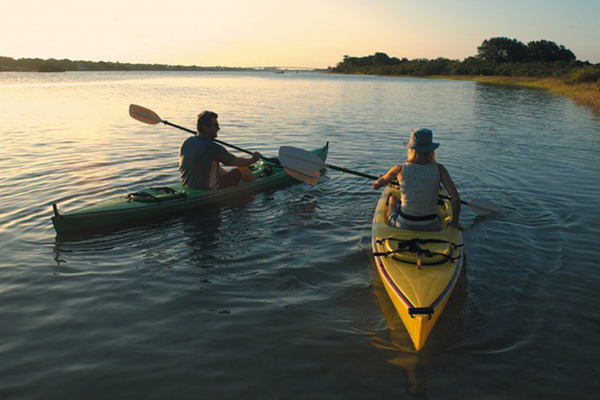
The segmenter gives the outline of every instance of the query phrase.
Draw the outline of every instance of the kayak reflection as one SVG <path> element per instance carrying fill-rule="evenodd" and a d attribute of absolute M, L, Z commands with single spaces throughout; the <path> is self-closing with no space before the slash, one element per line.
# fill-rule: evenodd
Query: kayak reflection
<path fill-rule="evenodd" d="M 375 295 L 389 329 L 374 336 L 374 345 L 380 349 L 390 353 L 389 362 L 403 368 L 408 392 L 416 396 L 420 397 L 425 395 L 428 378 L 427 367 L 431 359 L 441 352 L 451 348 L 460 341 L 464 328 L 463 309 L 467 298 L 466 259 L 464 261 L 463 270 L 459 278 L 455 289 L 444 311 L 432 332 L 424 349 L 418 352 L 415 351 L 412 340 L 385 289 L 378 273 L 373 259 L 371 258 L 373 277 L 373 291 Z"/>

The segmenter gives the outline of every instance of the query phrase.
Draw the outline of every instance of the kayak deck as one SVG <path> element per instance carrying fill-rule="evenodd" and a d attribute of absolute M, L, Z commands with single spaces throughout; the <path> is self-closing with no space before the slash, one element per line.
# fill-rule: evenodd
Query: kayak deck
<path fill-rule="evenodd" d="M 179 183 L 160 188 L 152 188 L 139 192 L 130 194 L 65 213 L 59 213 L 57 205 L 53 204 L 54 214 L 52 221 L 57 234 L 66 234 L 98 229 L 130 222 L 166 215 L 183 212 L 207 205 L 218 204 L 224 201 L 278 187 L 293 181 L 279 164 L 269 161 L 261 160 L 249 167 L 253 174 L 259 178 L 254 181 L 240 184 L 231 188 L 208 190 L 198 190 L 184 187 Z M 325 161 L 328 153 L 328 144 L 323 147 L 312 151 Z M 272 174 L 262 177 L 260 176 L 267 164 L 273 168 Z"/>
<path fill-rule="evenodd" d="M 445 307 L 453 291 L 463 266 L 463 247 L 462 235 L 460 231 L 448 225 L 452 217 L 450 203 L 448 199 L 440 199 L 438 206 L 438 215 L 442 223 L 442 230 L 430 232 L 404 230 L 387 225 L 389 214 L 387 205 L 390 197 L 395 191 L 398 197 L 397 189 L 388 188 L 384 192 L 377 205 L 372 227 L 372 245 L 376 266 L 384 286 L 410 336 L 417 351 L 422 348 Z"/>

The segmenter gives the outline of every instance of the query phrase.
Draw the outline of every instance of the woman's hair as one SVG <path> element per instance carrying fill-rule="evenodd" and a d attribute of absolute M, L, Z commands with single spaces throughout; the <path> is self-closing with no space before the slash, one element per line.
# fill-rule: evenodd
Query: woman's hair
<path fill-rule="evenodd" d="M 437 161 L 436 153 L 435 151 L 429 152 L 423 152 L 409 148 L 407 152 L 407 162 L 417 164 L 421 164 L 423 165 L 432 163 Z"/>

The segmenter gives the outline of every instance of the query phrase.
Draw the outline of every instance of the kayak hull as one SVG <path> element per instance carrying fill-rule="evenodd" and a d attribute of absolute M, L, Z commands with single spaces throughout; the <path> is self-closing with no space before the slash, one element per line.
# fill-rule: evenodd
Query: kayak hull
<path fill-rule="evenodd" d="M 52 219 L 53 226 L 58 234 L 68 234 L 96 230 L 157 217 L 184 212 L 202 207 L 219 204 L 232 199 L 239 199 L 240 197 L 283 186 L 294 181 L 281 167 L 269 161 L 261 160 L 250 167 L 255 175 L 259 176 L 266 165 L 273 167 L 273 173 L 249 183 L 242 183 L 232 188 L 209 190 L 198 190 L 184 187 L 179 183 L 161 188 L 177 194 L 163 199 L 157 198 L 136 196 L 132 198 L 131 194 L 65 213 L 59 213 L 57 206 L 54 203 L 54 215 Z M 312 151 L 325 161 L 328 153 L 328 145 Z"/>
<path fill-rule="evenodd" d="M 464 260 L 462 234 L 459 230 L 448 226 L 452 217 L 450 204 L 448 200 L 441 199 L 438 206 L 438 215 L 442 223 L 442 230 L 434 232 L 410 231 L 389 226 L 387 222 L 389 217 L 387 204 L 392 193 L 398 195 L 397 190 L 388 187 L 383 193 L 377 205 L 372 227 L 372 246 L 376 267 L 386 291 L 408 332 L 417 351 L 423 348 L 429 336 L 444 310 L 453 292 L 463 267 Z"/>

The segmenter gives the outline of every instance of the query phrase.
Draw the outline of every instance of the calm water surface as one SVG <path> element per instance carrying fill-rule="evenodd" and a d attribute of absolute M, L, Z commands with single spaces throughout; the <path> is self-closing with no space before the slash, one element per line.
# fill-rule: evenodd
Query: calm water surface
<path fill-rule="evenodd" d="M 595 399 L 599 397 L 600 319 L 600 211 L 600 118 L 567 100 L 538 90 L 452 81 L 321 75 L 312 73 L 100 73 L 24 74 L 2 73 L 0 77 L 0 253 L 0 399 L 397 399 Z M 300 184 L 119 231 L 78 238 L 57 238 L 50 221 L 52 203 L 69 210 L 141 189 L 178 181 L 177 152 L 187 133 L 162 125 L 148 126 L 131 119 L 127 112 L 130 102 L 146 106 L 173 123 L 193 128 L 195 115 L 206 108 L 220 113 L 221 139 L 272 157 L 282 144 L 311 149 L 330 141 L 329 163 L 379 175 L 404 157 L 401 144 L 413 127 L 431 127 L 440 143 L 439 160 L 447 166 L 464 199 L 485 198 L 503 206 L 502 214 L 481 219 L 465 208 L 462 216 L 467 253 L 467 271 L 423 352 L 416 354 L 374 270 L 370 255 L 370 222 L 379 193 L 370 189 L 370 181 L 330 171 L 316 187 Z"/>

